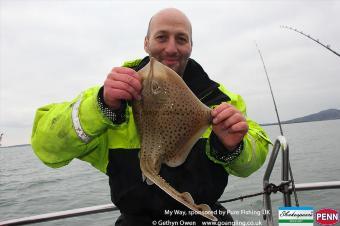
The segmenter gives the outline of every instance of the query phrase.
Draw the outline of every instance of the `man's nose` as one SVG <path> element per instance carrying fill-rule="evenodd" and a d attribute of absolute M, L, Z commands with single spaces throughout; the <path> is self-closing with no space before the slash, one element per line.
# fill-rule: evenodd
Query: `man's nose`
<path fill-rule="evenodd" d="M 178 52 L 177 45 L 175 38 L 170 38 L 167 43 L 166 47 L 165 48 L 166 53 L 171 54 L 173 54 Z"/>

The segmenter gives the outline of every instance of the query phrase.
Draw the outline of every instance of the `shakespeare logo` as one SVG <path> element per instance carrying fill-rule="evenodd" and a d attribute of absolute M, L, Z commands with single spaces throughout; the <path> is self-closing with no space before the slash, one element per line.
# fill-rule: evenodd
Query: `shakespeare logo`
<path fill-rule="evenodd" d="M 279 222 L 279 226 L 307 226 L 313 226 L 314 219 L 313 208 L 311 207 L 306 206 L 303 206 L 299 207 L 280 207 L 278 213 L 279 211 L 279 218 L 278 216 Z"/>

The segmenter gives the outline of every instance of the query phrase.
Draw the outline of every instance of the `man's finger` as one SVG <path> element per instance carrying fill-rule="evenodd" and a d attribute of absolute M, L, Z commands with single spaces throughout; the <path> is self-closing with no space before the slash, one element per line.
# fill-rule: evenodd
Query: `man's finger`
<path fill-rule="evenodd" d="M 128 92 L 124 90 L 112 88 L 109 88 L 110 95 L 108 95 L 108 99 L 109 103 L 111 101 L 116 101 L 117 99 L 120 100 L 132 100 L 133 96 Z"/>
<path fill-rule="evenodd" d="M 233 125 L 229 128 L 228 127 L 228 132 L 231 133 L 239 133 L 246 134 L 248 131 L 248 126 L 247 122 L 243 121 L 241 121 Z"/>
<path fill-rule="evenodd" d="M 130 68 L 124 67 L 116 67 L 112 69 L 111 72 L 112 73 L 117 72 L 115 73 L 123 74 L 127 74 L 131 76 L 135 77 L 135 78 L 140 80 L 140 77 L 136 71 Z"/>
<path fill-rule="evenodd" d="M 126 91 L 130 93 L 134 98 L 135 99 L 140 100 L 141 98 L 140 92 L 136 90 L 135 89 L 134 87 L 127 83 L 119 81 L 115 81 L 109 80 L 105 82 L 105 84 L 106 86 L 111 88 L 114 89 L 118 89 Z"/>
<path fill-rule="evenodd" d="M 223 103 L 217 106 L 217 107 L 212 110 L 211 115 L 214 117 L 221 112 L 226 109 L 232 107 L 232 105 L 225 103 Z"/>
<path fill-rule="evenodd" d="M 109 77 L 108 77 L 110 80 L 123 82 L 128 84 L 128 85 L 133 87 L 138 93 L 141 91 L 142 87 L 142 85 L 139 79 L 136 78 L 136 77 L 125 74 L 115 73 L 110 73 Z"/>
<path fill-rule="evenodd" d="M 224 129 L 228 129 L 232 126 L 240 122 L 245 121 L 243 116 L 241 114 L 235 113 L 237 114 L 234 114 L 229 117 L 225 120 L 223 122 L 223 127 Z"/>

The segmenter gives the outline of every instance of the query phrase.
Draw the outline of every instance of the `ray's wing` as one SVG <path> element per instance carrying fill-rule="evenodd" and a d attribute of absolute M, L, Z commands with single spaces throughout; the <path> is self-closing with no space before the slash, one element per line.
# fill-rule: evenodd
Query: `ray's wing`
<path fill-rule="evenodd" d="M 157 126 L 161 126 L 161 135 L 164 151 L 163 162 L 169 166 L 174 167 L 183 164 L 193 146 L 201 136 L 211 123 L 211 110 L 198 99 L 188 87 L 180 76 L 177 75 L 174 71 L 167 67 L 162 72 L 166 74 L 163 85 L 167 91 L 167 101 L 160 112 L 161 116 L 161 123 Z M 160 62 L 154 62 L 155 66 L 164 67 L 163 65 L 156 65 Z"/>

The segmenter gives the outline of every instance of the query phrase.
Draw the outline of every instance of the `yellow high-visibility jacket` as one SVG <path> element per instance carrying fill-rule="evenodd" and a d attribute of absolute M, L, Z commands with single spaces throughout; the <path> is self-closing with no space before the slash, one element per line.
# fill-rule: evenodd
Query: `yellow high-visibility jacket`
<path fill-rule="evenodd" d="M 182 210 L 184 206 L 177 202 L 155 185 L 148 186 L 143 180 L 139 164 L 138 154 L 140 149 L 140 142 L 133 116 L 131 106 L 127 105 L 125 111 L 125 121 L 120 124 L 115 124 L 107 118 L 100 108 L 98 100 L 99 95 L 102 90 L 99 86 L 84 91 L 76 98 L 69 102 L 50 104 L 38 109 L 35 118 L 32 136 L 32 147 L 37 156 L 47 165 L 51 167 L 60 167 L 68 164 L 75 158 L 88 162 L 102 172 L 108 174 L 111 193 L 111 199 L 125 217 L 142 216 L 146 219 L 153 219 L 157 216 L 164 217 L 164 210 Z M 216 152 L 230 154 L 214 135 L 210 126 L 193 147 L 186 160 L 182 165 L 173 168 L 163 164 L 159 174 L 176 189 L 181 192 L 185 191 L 190 193 L 195 201 L 208 204 L 214 210 L 220 208 L 216 203 L 223 193 L 228 181 L 229 174 L 246 177 L 261 167 L 265 161 L 270 141 L 262 128 L 246 116 L 246 108 L 242 97 L 227 90 L 219 84 L 211 80 L 198 63 L 193 60 L 189 59 L 183 78 L 187 85 L 200 100 L 210 108 L 225 102 L 232 104 L 245 115 L 250 129 L 243 140 L 243 148 L 237 157 L 227 162 L 216 156 Z M 126 63 L 124 66 L 138 70 L 148 62 L 148 56 L 144 59 Z"/>

